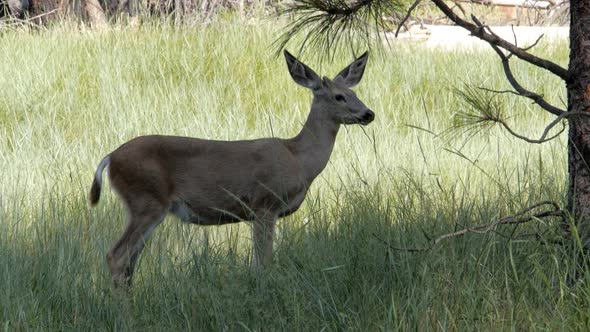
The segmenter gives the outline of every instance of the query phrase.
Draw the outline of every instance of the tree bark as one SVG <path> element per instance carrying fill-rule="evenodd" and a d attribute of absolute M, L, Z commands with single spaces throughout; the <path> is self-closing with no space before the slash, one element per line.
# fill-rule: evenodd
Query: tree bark
<path fill-rule="evenodd" d="M 39 15 L 40 15 L 39 0 L 31 0 L 29 10 L 31 17 L 35 17 Z M 39 23 L 41 22 L 37 22 L 35 23 Z"/>
<path fill-rule="evenodd" d="M 89 19 L 91 26 L 96 27 L 102 27 L 106 25 L 106 19 L 104 11 L 98 0 L 85 0 L 85 9 Z"/>
<path fill-rule="evenodd" d="M 578 225 L 578 229 L 584 250 L 590 250 L 590 117 L 581 116 L 570 119 L 569 124 L 568 149 L 568 169 L 569 173 L 568 196 L 568 210 L 572 212 L 574 223 Z M 569 67 L 570 79 L 567 83 L 568 111 L 585 112 L 590 112 L 590 0 L 572 0 L 570 4 L 570 60 Z"/>

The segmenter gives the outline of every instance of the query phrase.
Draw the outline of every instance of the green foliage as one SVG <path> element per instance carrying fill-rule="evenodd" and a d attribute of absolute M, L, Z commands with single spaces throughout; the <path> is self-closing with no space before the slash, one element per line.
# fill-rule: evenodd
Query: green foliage
<path fill-rule="evenodd" d="M 259 278 L 249 270 L 250 230 L 246 223 L 211 228 L 182 225 L 171 217 L 155 231 L 141 258 L 132 294 L 112 292 L 104 256 L 124 226 L 124 212 L 114 193 L 105 188 L 99 206 L 90 210 L 86 199 L 93 173 L 101 157 L 135 135 L 157 133 L 216 139 L 242 139 L 273 135 L 283 137 L 295 136 L 306 116 L 311 94 L 291 82 L 283 59 L 271 56 L 276 22 L 251 26 L 221 22 L 188 28 L 148 26 L 99 32 L 78 32 L 65 27 L 33 33 L 9 32 L 0 36 L 0 51 L 5 62 L 0 80 L 0 302 L 0 322 L 5 330 L 419 330 L 584 329 L 589 317 L 589 290 L 585 283 L 574 289 L 565 286 L 567 266 L 572 263 L 557 247 L 526 238 L 511 242 L 506 237 L 534 232 L 549 240 L 559 237 L 550 221 L 497 229 L 497 233 L 473 234 L 447 241 L 432 251 L 411 254 L 391 247 L 422 247 L 434 236 L 472 225 L 494 221 L 542 199 L 563 202 L 566 168 L 565 137 L 539 146 L 525 145 L 494 127 L 482 135 L 457 134 L 452 145 L 432 134 L 444 131 L 467 106 L 452 88 L 466 84 L 507 89 L 500 64 L 490 50 L 458 50 L 428 49 L 419 45 L 396 44 L 393 50 L 371 55 L 364 80 L 355 88 L 360 98 L 376 112 L 376 121 L 366 128 L 354 126 L 342 128 L 330 164 L 313 186 L 301 211 L 279 222 L 274 265 Z M 503 95 L 500 110 L 520 133 L 536 136 L 551 119 L 546 113 L 510 95 Z M 514 72 L 529 89 L 544 89 L 546 98 L 556 103 L 565 98 L 563 87 L 541 71 L 515 64 Z M 302 59 L 321 74 L 332 76 L 352 59 L 344 52 L 327 65 Z M 544 55 L 566 63 L 565 42 L 543 45 Z"/>
<path fill-rule="evenodd" d="M 355 2 L 340 0 L 296 0 L 289 4 L 284 13 L 292 18 L 291 22 L 286 26 L 277 41 L 279 50 L 285 47 L 295 38 L 299 37 L 298 49 L 303 50 L 318 51 L 318 55 L 332 60 L 334 55 L 343 50 L 361 54 L 365 48 L 382 42 L 382 33 L 388 24 L 385 18 L 400 15 L 404 9 L 400 1 L 396 0 L 366 0 Z"/>
<path fill-rule="evenodd" d="M 475 136 L 491 126 L 503 120 L 504 117 L 503 112 L 505 108 L 502 102 L 501 96 L 497 93 L 465 84 L 462 88 L 455 88 L 454 93 L 463 100 L 461 110 L 455 113 L 453 123 L 449 129 L 443 134 L 451 139 L 459 134 L 464 134 L 470 136 Z"/>

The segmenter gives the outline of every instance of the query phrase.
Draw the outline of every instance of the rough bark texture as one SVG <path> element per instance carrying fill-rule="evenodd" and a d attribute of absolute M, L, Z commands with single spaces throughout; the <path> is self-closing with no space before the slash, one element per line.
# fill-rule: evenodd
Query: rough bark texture
<path fill-rule="evenodd" d="M 106 19 L 104 11 L 98 0 L 85 0 L 85 9 L 89 19 L 90 24 L 95 27 L 101 27 L 106 25 Z"/>
<path fill-rule="evenodd" d="M 31 17 L 35 17 L 39 15 L 40 14 L 39 7 L 39 0 L 31 0 L 29 9 L 30 15 Z M 38 23 L 40 22 L 35 22 Z"/>
<path fill-rule="evenodd" d="M 580 235 L 585 249 L 590 249 L 590 117 L 578 117 L 570 119 L 569 124 L 568 158 L 569 176 L 568 201 L 569 210 L 573 212 L 574 220 L 579 226 Z M 590 112 L 590 0 L 571 0 L 570 42 L 570 61 L 569 66 L 570 80 L 567 84 L 568 98 L 568 111 Z"/>

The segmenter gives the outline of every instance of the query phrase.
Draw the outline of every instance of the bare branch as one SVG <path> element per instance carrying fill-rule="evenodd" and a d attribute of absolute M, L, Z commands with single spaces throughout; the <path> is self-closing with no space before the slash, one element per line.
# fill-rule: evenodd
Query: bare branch
<path fill-rule="evenodd" d="M 491 45 L 502 48 L 517 56 L 519 58 L 527 62 L 547 70 L 561 78 L 567 82 L 571 80 L 568 70 L 551 61 L 535 56 L 529 53 L 524 49 L 520 48 L 515 45 L 496 35 L 488 32 L 481 26 L 476 25 L 466 21 L 460 17 L 453 11 L 446 4 L 443 0 L 432 0 L 433 3 L 449 18 L 456 24 L 471 32 L 472 35 L 487 42 Z"/>
<path fill-rule="evenodd" d="M 536 41 L 527 47 L 523 48 L 523 50 L 527 51 L 535 47 L 540 41 L 544 36 L 544 34 L 542 34 L 535 40 Z"/>
<path fill-rule="evenodd" d="M 549 217 L 559 217 L 564 218 L 564 215 L 557 203 L 550 201 L 543 201 L 527 207 L 513 215 L 502 218 L 495 222 L 488 224 L 482 224 L 466 228 L 450 233 L 444 234 L 430 241 L 430 245 L 423 247 L 396 247 L 392 246 L 387 242 L 379 237 L 375 234 L 372 235 L 390 248 L 397 251 L 419 252 L 431 250 L 443 241 L 452 238 L 462 236 L 469 233 L 485 234 L 496 229 L 500 225 L 513 225 L 522 224 L 533 220 L 537 220 Z M 550 205 L 549 209 L 527 216 L 527 214 L 533 210 L 546 205 Z"/>
<path fill-rule="evenodd" d="M 504 121 L 500 120 L 499 123 L 503 125 L 505 129 L 518 138 L 522 139 L 530 143 L 534 143 L 538 144 L 546 142 L 551 140 L 555 138 L 561 134 L 565 129 L 565 124 L 562 128 L 558 133 L 551 137 L 546 139 L 549 131 L 562 120 L 565 119 L 577 116 L 583 116 L 590 117 L 590 113 L 577 111 L 568 111 L 570 112 L 565 112 L 560 115 L 551 122 L 544 130 L 541 136 L 538 140 L 530 139 L 523 136 L 517 134 L 513 131 L 509 127 Z"/>
<path fill-rule="evenodd" d="M 462 5 L 461 5 L 459 1 L 455 0 L 454 2 L 453 0 L 454 5 L 452 9 L 456 8 L 455 7 L 459 8 L 459 9 L 462 13 L 462 14 L 466 16 L 467 15 L 465 10 Z"/>
<path fill-rule="evenodd" d="M 540 41 L 544 36 L 544 34 L 541 34 L 535 41 L 534 43 L 526 47 L 522 48 L 522 50 L 527 51 L 535 47 Z M 511 25 L 511 29 L 513 34 L 514 41 L 514 45 L 518 47 L 518 43 L 516 34 L 514 29 L 514 25 Z M 473 20 L 477 23 L 475 24 L 482 25 L 477 19 L 475 16 L 472 16 Z M 487 27 L 489 32 L 491 32 L 491 28 Z"/>
<path fill-rule="evenodd" d="M 461 127 L 467 127 L 475 125 L 481 126 L 486 123 L 498 123 L 504 127 L 510 134 L 529 143 L 540 144 L 555 139 L 565 130 L 566 126 L 562 122 L 562 129 L 556 134 L 547 139 L 548 132 L 564 119 L 571 116 L 577 115 L 582 112 L 563 112 L 546 127 L 539 139 L 532 139 L 517 133 L 513 130 L 503 118 L 500 111 L 501 105 L 496 102 L 494 96 L 486 98 L 475 91 L 478 91 L 468 86 L 465 90 L 456 89 L 456 93 L 460 95 L 475 112 L 461 112 L 456 114 L 461 114 L 462 118 L 468 121 Z M 487 88 L 479 87 L 480 91 L 490 92 L 496 94 L 502 94 L 509 93 L 519 96 L 523 96 L 516 91 L 508 90 L 495 90 Z"/>
<path fill-rule="evenodd" d="M 489 26 L 483 24 L 476 16 L 472 15 L 471 14 L 471 19 L 475 22 L 478 27 L 481 27 L 488 31 L 489 34 L 493 35 L 493 36 L 501 39 L 501 37 L 496 34 Z M 535 41 L 534 43 L 526 47 L 520 49 L 527 51 L 535 47 L 540 41 L 544 36 L 544 34 L 541 34 Z M 517 48 L 518 46 L 518 42 L 516 34 L 514 29 L 514 25 L 512 25 L 511 28 L 512 34 L 513 32 L 514 44 Z M 511 52 L 508 56 L 509 59 L 512 55 L 512 53 Z"/>
<path fill-rule="evenodd" d="M 513 23 L 511 26 L 511 30 L 513 35 L 514 40 L 514 44 L 517 48 L 518 47 L 518 43 L 516 34 Z M 471 18 L 475 20 L 475 16 L 473 14 Z M 491 31 L 491 29 L 488 30 Z"/>
<path fill-rule="evenodd" d="M 562 127 L 560 131 L 556 134 L 546 139 L 548 132 L 563 118 L 559 118 L 555 120 L 549 125 L 545 128 L 540 138 L 538 139 L 531 139 L 525 136 L 519 134 L 512 130 L 505 121 L 501 120 L 496 121 L 499 123 L 512 135 L 516 137 L 529 143 L 538 144 L 544 143 L 552 140 L 558 137 L 562 133 L 563 133 L 566 127 L 562 122 Z"/>
<path fill-rule="evenodd" d="M 498 55 L 501 59 L 504 71 L 507 78 L 509 82 L 513 87 L 519 95 L 523 96 L 532 100 L 538 105 L 542 108 L 555 115 L 558 116 L 564 113 L 565 111 L 548 103 L 543 96 L 528 90 L 521 86 L 514 76 L 511 70 L 509 62 L 509 58 L 494 44 L 490 44 L 490 45 Z"/>
<path fill-rule="evenodd" d="M 512 94 L 517 96 L 521 96 L 518 92 L 511 90 L 497 90 L 489 88 L 484 87 L 480 87 L 478 88 L 484 91 L 491 92 L 498 94 Z"/>
<path fill-rule="evenodd" d="M 403 19 L 399 23 L 395 33 L 395 38 L 397 38 L 400 31 L 403 26 L 410 16 L 412 11 L 416 8 L 421 1 L 422 0 L 415 0 L 415 2 L 411 5 Z"/>

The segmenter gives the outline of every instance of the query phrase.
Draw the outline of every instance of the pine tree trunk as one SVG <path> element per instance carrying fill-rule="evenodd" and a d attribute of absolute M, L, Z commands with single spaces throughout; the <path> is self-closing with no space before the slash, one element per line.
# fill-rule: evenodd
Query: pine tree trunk
<path fill-rule="evenodd" d="M 568 208 L 573 214 L 575 223 L 579 226 L 580 238 L 585 249 L 590 251 L 590 117 L 582 116 L 574 118 L 569 120 L 568 160 L 569 181 L 568 196 Z M 572 78 L 567 84 L 568 98 L 568 111 L 590 112 L 590 0 L 572 0 L 570 4 L 570 55 L 569 72 Z"/>

